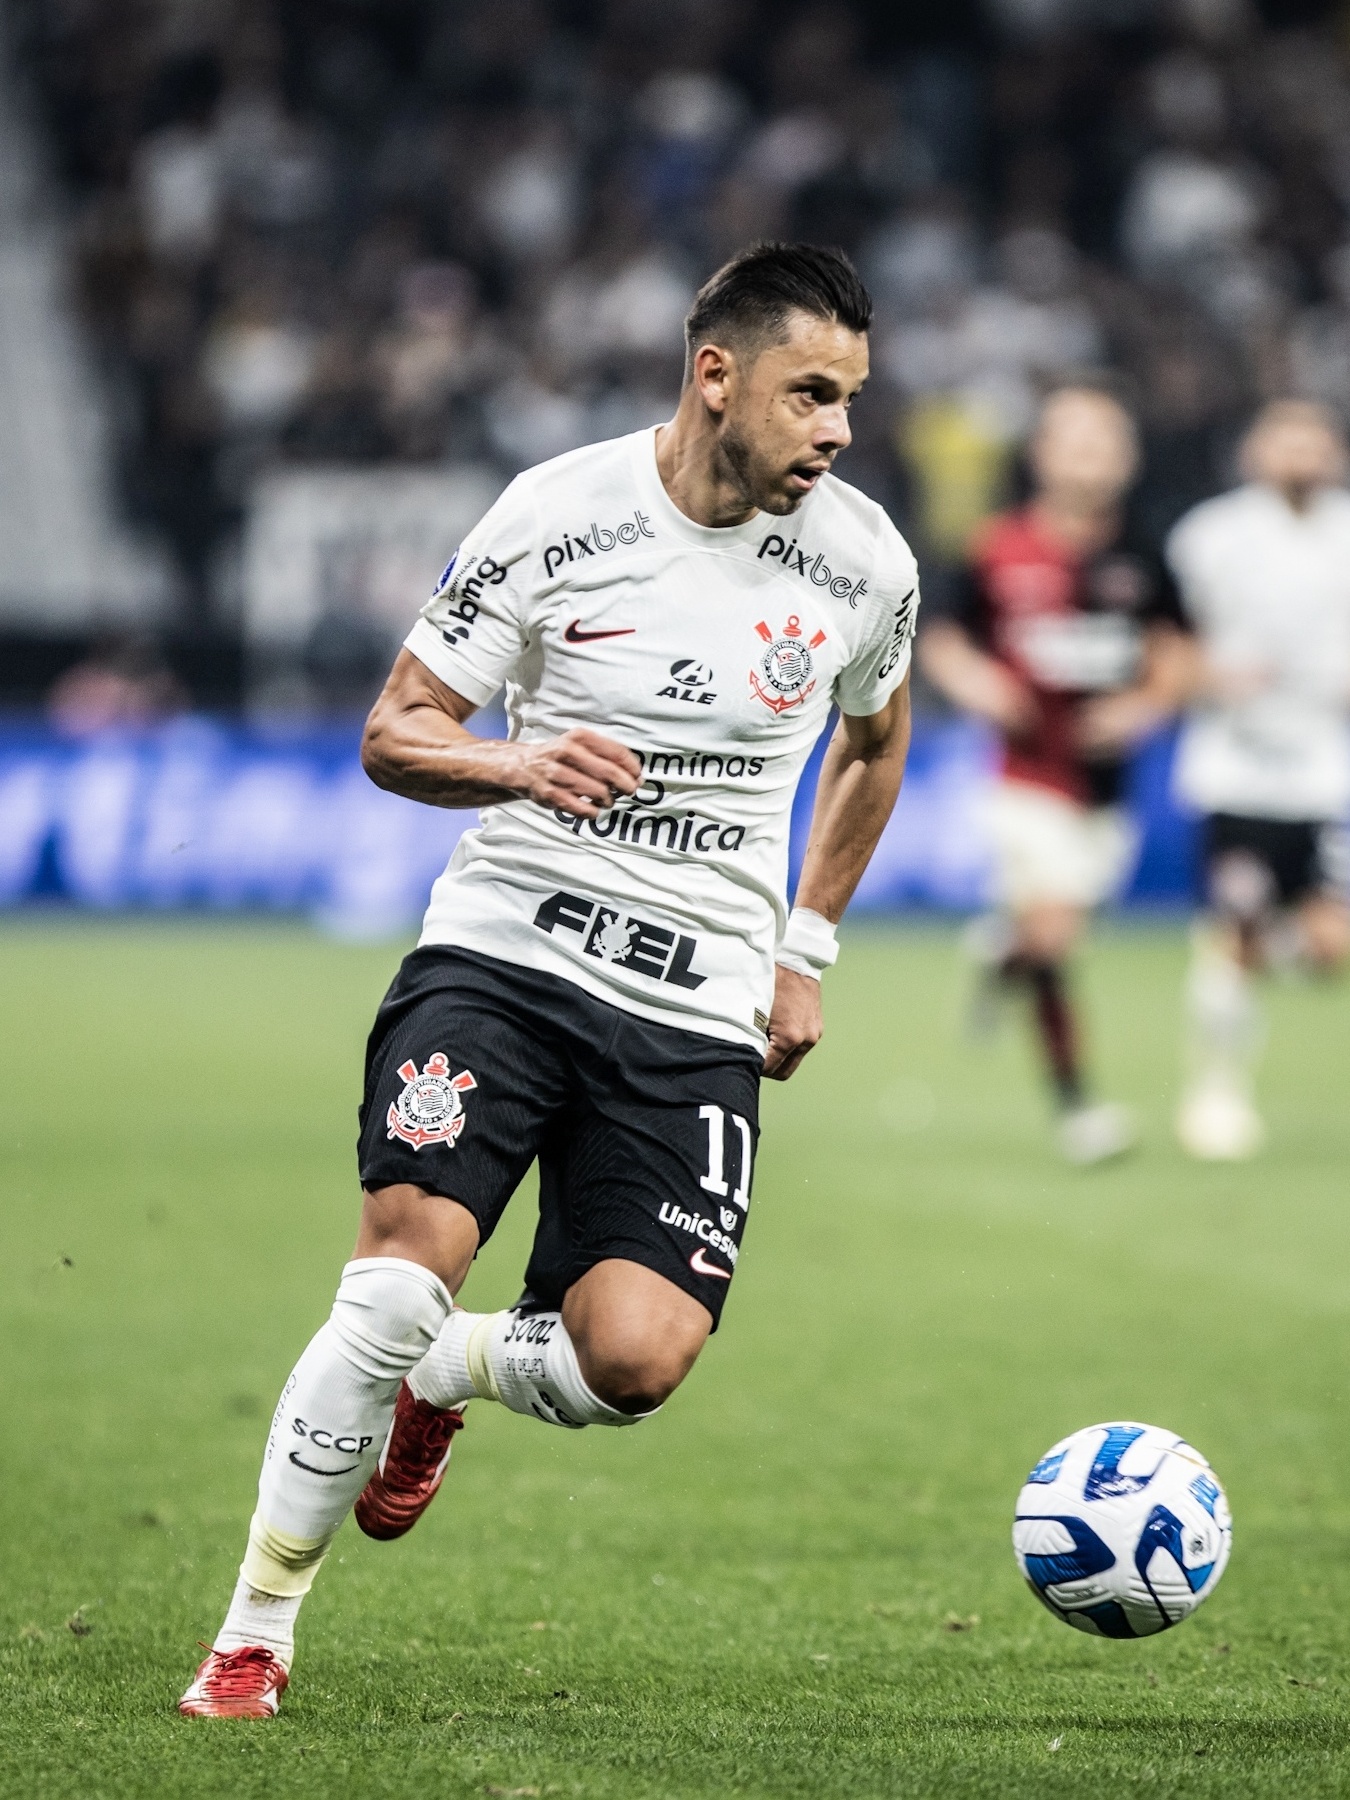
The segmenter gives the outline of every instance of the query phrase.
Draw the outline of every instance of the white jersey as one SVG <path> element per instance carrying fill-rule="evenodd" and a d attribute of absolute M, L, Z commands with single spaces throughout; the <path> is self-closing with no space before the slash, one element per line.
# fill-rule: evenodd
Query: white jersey
<path fill-rule="evenodd" d="M 1202 703 L 1184 730 L 1175 782 L 1182 800 L 1202 811 L 1291 820 L 1331 820 L 1345 813 L 1350 795 L 1350 494 L 1327 489 L 1300 515 L 1273 489 L 1253 484 L 1201 504 L 1184 517 L 1169 536 L 1167 554 L 1210 663 L 1220 669 L 1265 671 L 1269 680 L 1247 700 Z"/>
<path fill-rule="evenodd" d="M 775 947 L 785 925 L 790 811 L 799 776 L 833 704 L 858 717 L 879 712 L 907 672 L 918 597 L 914 557 L 881 508 L 836 478 L 824 477 L 795 513 L 718 529 L 695 524 L 670 501 L 656 467 L 654 430 L 562 455 L 517 477 L 458 551 L 405 644 L 445 684 L 480 707 L 505 684 L 510 738 L 534 744 L 581 725 L 609 735 L 637 754 L 644 775 L 639 790 L 588 822 L 522 799 L 486 807 L 434 886 L 420 944 L 458 946 L 569 979 L 599 998 L 645 1018 L 761 1048 L 772 996 Z"/>

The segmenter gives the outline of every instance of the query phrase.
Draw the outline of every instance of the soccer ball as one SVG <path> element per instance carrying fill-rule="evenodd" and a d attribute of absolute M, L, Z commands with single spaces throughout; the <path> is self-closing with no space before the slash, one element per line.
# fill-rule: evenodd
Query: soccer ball
<path fill-rule="evenodd" d="M 1231 1545 L 1231 1517 L 1225 1494 L 1204 1457 L 1176 1434 L 1143 1424 L 1126 1422 L 1090 1426 L 1055 1444 L 1032 1469 L 1018 1498 L 1012 1541 L 1019 1568 L 1035 1594 L 1054 1615 L 1082 1632 L 1112 1638 L 1148 1637 L 1182 1622 L 1214 1591 L 1227 1563 Z"/>

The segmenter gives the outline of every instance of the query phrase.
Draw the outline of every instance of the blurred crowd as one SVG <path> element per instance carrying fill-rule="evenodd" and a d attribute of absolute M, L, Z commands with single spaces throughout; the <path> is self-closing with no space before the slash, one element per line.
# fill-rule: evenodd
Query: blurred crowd
<path fill-rule="evenodd" d="M 255 477 L 273 463 L 490 462 L 504 475 L 570 447 L 666 417 L 680 384 L 680 322 L 698 281 L 747 240 L 783 234 L 845 245 L 878 298 L 873 378 L 842 473 L 893 509 L 933 565 L 957 558 L 972 526 L 1005 495 L 1038 392 L 1064 373 L 1113 366 L 1146 431 L 1142 524 L 1157 536 L 1189 505 L 1227 482 L 1235 431 L 1259 396 L 1298 391 L 1350 411 L 1350 54 L 1333 21 L 1260 19 L 1246 0 L 992 0 L 947 41 L 905 42 L 899 8 L 703 0 L 31 0 L 16 9 L 22 65 L 36 85 L 73 208 L 80 299 L 113 395 L 124 499 L 176 552 L 189 613 L 208 617 Z"/>

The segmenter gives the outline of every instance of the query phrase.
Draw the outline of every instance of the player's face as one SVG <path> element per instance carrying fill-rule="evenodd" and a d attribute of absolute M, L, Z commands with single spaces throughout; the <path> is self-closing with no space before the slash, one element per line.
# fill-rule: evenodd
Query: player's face
<path fill-rule="evenodd" d="M 1049 398 L 1028 450 L 1036 485 L 1042 493 L 1071 496 L 1081 504 L 1095 508 L 1115 506 L 1130 485 L 1137 469 L 1138 453 L 1134 427 L 1127 413 L 1108 396 L 1068 391 Z"/>
<path fill-rule="evenodd" d="M 766 347 L 752 364 L 728 383 L 718 443 L 729 469 L 749 505 L 779 516 L 793 512 L 829 470 L 838 452 L 851 442 L 848 409 L 869 374 L 868 339 L 839 324 L 800 312 L 792 314 L 787 342 Z"/>
<path fill-rule="evenodd" d="M 1340 437 L 1325 420 L 1310 409 L 1305 417 L 1292 412 L 1257 425 L 1246 443 L 1243 460 L 1246 470 L 1255 479 L 1287 492 L 1308 493 L 1343 479 L 1346 453 Z"/>

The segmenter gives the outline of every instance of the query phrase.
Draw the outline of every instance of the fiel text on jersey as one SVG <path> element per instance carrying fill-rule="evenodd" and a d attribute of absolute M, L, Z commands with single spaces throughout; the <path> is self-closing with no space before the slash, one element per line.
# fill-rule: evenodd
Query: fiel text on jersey
<path fill-rule="evenodd" d="M 536 927 L 551 935 L 559 928 L 582 935 L 581 952 L 603 963 L 625 967 L 655 980 L 693 991 L 708 978 L 691 967 L 698 940 L 577 895 L 557 891 L 542 902 L 533 920 Z"/>

